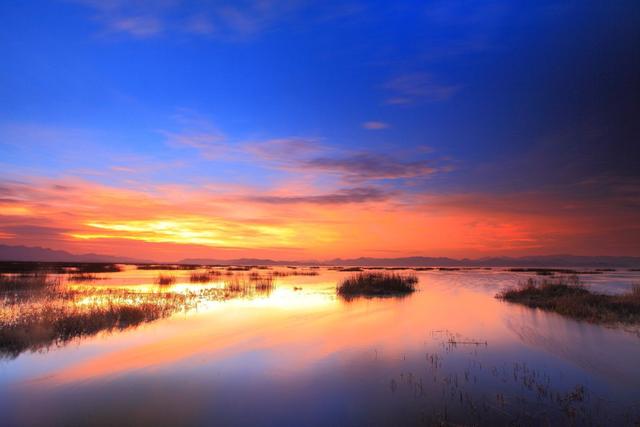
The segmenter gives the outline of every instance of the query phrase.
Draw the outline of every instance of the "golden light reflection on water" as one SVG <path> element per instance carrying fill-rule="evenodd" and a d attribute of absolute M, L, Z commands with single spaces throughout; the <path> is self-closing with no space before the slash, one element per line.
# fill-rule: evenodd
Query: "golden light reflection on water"
<path fill-rule="evenodd" d="M 273 290 L 257 291 L 251 289 L 252 284 L 247 274 L 240 272 L 230 276 L 221 276 L 204 283 L 189 283 L 189 275 L 193 271 L 183 272 L 173 272 L 167 273 L 176 277 L 176 283 L 167 286 L 159 285 L 154 281 L 158 274 L 154 271 L 129 270 L 127 274 L 127 279 L 118 281 L 115 277 L 105 281 L 93 282 L 89 285 L 70 282 L 66 285 L 69 290 L 84 291 L 93 287 L 98 290 L 113 289 L 143 294 L 173 293 L 187 295 L 196 294 L 209 290 L 218 290 L 222 291 L 229 288 L 229 282 L 231 278 L 239 279 L 241 285 L 247 288 L 246 292 L 237 292 L 239 298 L 230 298 L 221 300 L 209 299 L 202 299 L 198 305 L 200 312 L 204 308 L 229 307 L 252 307 L 273 308 L 293 310 L 302 310 L 313 307 L 336 304 L 336 296 L 325 291 L 335 289 L 336 282 L 332 280 L 313 280 L 314 288 L 325 290 L 321 292 L 301 292 L 297 285 L 300 280 L 299 276 L 274 278 L 275 285 Z M 96 293 L 98 295 L 88 295 L 77 302 L 86 304 L 99 303 L 109 303 L 109 294 Z M 270 271 L 262 273 L 261 277 L 269 277 Z M 194 272 L 206 271 L 201 269 Z"/>
<path fill-rule="evenodd" d="M 462 289 L 458 290 L 455 296 L 457 315 L 453 315 L 447 302 L 452 297 L 422 288 L 418 297 L 378 299 L 374 300 L 364 299 L 347 302 L 336 298 L 334 290 L 336 282 L 344 273 L 324 272 L 322 276 L 302 279 L 308 284 L 298 286 L 301 277 L 287 277 L 280 279 L 273 292 L 226 300 L 207 300 L 200 302 L 194 310 L 169 320 L 147 325 L 139 330 L 101 338 L 110 341 L 117 350 L 105 352 L 59 370 L 47 380 L 56 383 L 93 379 L 151 367 L 160 367 L 183 362 L 197 355 L 206 355 L 208 360 L 224 359 L 250 351 L 266 351 L 280 348 L 284 349 L 281 356 L 289 371 L 299 369 L 346 349 L 373 346 L 383 355 L 391 357 L 423 340 L 431 328 L 457 330 L 496 343 L 500 341 L 501 305 L 493 300 L 488 307 L 485 295 Z M 220 280 L 205 284 L 178 283 L 166 288 L 173 292 L 188 293 L 207 288 L 224 289 L 224 281 Z M 148 283 L 139 285 L 122 285 L 123 288 L 143 292 L 157 292 L 160 286 Z M 477 311 L 483 302 L 486 309 Z M 174 326 L 176 321 L 180 321 L 180 327 Z M 96 299 L 88 299 L 92 304 Z"/>

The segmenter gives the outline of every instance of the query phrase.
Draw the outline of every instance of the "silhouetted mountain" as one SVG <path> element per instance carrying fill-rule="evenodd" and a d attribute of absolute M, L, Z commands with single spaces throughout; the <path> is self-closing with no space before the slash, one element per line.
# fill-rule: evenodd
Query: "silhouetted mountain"
<path fill-rule="evenodd" d="M 452 267 L 601 267 L 640 268 L 640 257 L 607 256 L 547 255 L 545 256 L 506 257 L 490 257 L 475 259 L 456 259 L 444 257 L 413 257 L 391 258 L 378 258 L 364 257 L 349 259 L 343 259 L 339 258 L 325 261 L 279 261 L 268 259 L 249 259 L 245 258 L 224 260 L 216 259 L 182 259 L 180 263 L 190 264 L 213 265 L 319 265 L 346 266 L 379 266 L 398 267 L 402 266 L 413 267 L 427 267 L 431 266 Z"/>
<path fill-rule="evenodd" d="M 214 265 L 265 265 L 278 266 L 289 265 L 293 266 L 312 265 L 337 266 L 349 266 L 428 267 L 432 266 L 451 267 L 603 267 L 640 268 L 640 257 L 609 256 L 544 255 L 546 256 L 503 257 L 488 257 L 476 259 L 457 259 L 445 257 L 423 257 L 379 258 L 365 257 L 346 259 L 338 258 L 324 261 L 312 260 L 299 261 L 250 258 L 228 259 L 188 258 L 177 262 L 183 264 Z M 64 251 L 38 247 L 0 245 L 0 261 L 32 261 L 55 262 L 103 262 L 126 263 L 153 263 L 154 261 L 98 254 L 74 254 Z"/>
<path fill-rule="evenodd" d="M 0 245 L 0 261 L 30 261 L 53 262 L 100 262 L 123 263 L 143 263 L 149 261 L 130 258 L 88 253 L 90 254 L 73 254 L 65 251 L 48 249 L 49 248 L 18 246 Z"/>

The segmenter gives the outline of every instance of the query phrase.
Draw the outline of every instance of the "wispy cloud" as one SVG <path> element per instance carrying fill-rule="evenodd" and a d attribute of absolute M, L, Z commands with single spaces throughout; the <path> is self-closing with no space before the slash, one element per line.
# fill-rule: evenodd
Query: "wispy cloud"
<path fill-rule="evenodd" d="M 205 158 L 210 159 L 218 158 L 228 152 L 227 147 L 222 143 L 226 140 L 224 135 L 214 131 L 210 132 L 188 132 L 184 133 L 161 131 L 161 132 L 166 138 L 166 142 L 169 146 L 176 147 L 187 147 L 194 148 L 200 151 Z"/>
<path fill-rule="evenodd" d="M 138 0 L 134 1 L 114 0 L 76 0 L 74 1 L 93 10 L 98 21 L 102 23 L 107 33 L 116 33 L 137 38 L 147 38 L 172 33 L 179 33 L 215 37 L 226 40 L 235 40 L 244 39 L 264 31 L 299 8 L 302 3 L 283 0 L 270 1 L 258 0 L 248 0 L 237 2 L 205 2 L 190 4 L 182 0 Z"/>
<path fill-rule="evenodd" d="M 187 32 L 199 35 L 211 35 L 215 33 L 217 29 L 211 19 L 204 13 L 200 13 L 190 17 L 185 20 L 184 28 Z"/>
<path fill-rule="evenodd" d="M 165 14 L 175 6 L 176 2 L 172 0 L 161 0 L 157 1 L 149 0 L 128 1 L 122 0 L 71 0 L 93 10 L 95 20 L 102 23 L 104 33 L 127 35 L 136 38 L 147 38 L 156 36 L 164 32 L 166 28 Z"/>
<path fill-rule="evenodd" d="M 110 31 L 126 33 L 139 38 L 153 37 L 161 33 L 163 29 L 163 25 L 159 19 L 155 17 L 141 16 L 134 17 L 114 18 L 108 22 Z"/>
<path fill-rule="evenodd" d="M 349 181 L 357 181 L 383 179 L 395 179 L 424 177 L 438 172 L 438 168 L 434 166 L 433 162 L 426 160 L 411 161 L 399 160 L 387 155 L 381 155 L 369 153 L 359 153 L 341 157 L 320 157 L 307 160 L 302 163 L 303 168 L 316 170 L 332 174 L 339 174 Z"/>
<path fill-rule="evenodd" d="M 436 81 L 432 75 L 428 73 L 417 72 L 402 75 L 395 77 L 385 84 L 385 88 L 393 94 L 386 99 L 387 104 L 409 104 L 424 101 L 431 102 L 447 100 L 457 93 L 461 89 L 460 85 L 443 84 Z"/>
<path fill-rule="evenodd" d="M 180 115 L 180 121 L 189 125 L 180 131 L 160 131 L 166 138 L 166 143 L 173 147 L 186 147 L 198 149 L 204 159 L 211 160 L 223 158 L 228 161 L 251 163 L 262 167 L 314 177 L 319 180 L 326 178 L 337 179 L 345 183 L 361 183 L 366 181 L 412 179 L 423 178 L 449 169 L 442 162 L 424 156 L 434 156 L 419 147 L 409 153 L 381 154 L 374 151 L 352 150 L 330 144 L 318 137 L 289 137 L 260 140 L 235 141 L 216 129 L 209 121 L 200 117 L 191 120 L 188 115 Z M 382 122 L 367 122 L 368 129 L 383 129 L 388 125 Z"/>
<path fill-rule="evenodd" d="M 311 155 L 315 155 L 327 149 L 318 138 L 289 137 L 287 138 L 278 138 L 261 141 L 251 141 L 243 144 L 244 150 L 264 160 L 276 162 L 289 162 L 292 160 L 304 158 Z"/>
<path fill-rule="evenodd" d="M 328 205 L 376 202 L 387 200 L 392 195 L 378 188 L 368 187 L 362 187 L 358 188 L 351 188 L 339 190 L 333 193 L 316 195 L 311 195 L 277 196 L 279 195 L 249 197 L 250 200 L 261 203 L 274 204 L 299 204 L 297 203 Z"/>
<path fill-rule="evenodd" d="M 362 128 L 369 130 L 381 130 L 389 128 L 389 124 L 384 122 L 378 121 L 367 121 L 362 124 Z"/>

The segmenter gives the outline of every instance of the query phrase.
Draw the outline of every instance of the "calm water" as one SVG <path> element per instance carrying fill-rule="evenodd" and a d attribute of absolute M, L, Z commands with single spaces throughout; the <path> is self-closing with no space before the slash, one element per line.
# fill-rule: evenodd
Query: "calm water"
<path fill-rule="evenodd" d="M 348 273 L 320 269 L 318 276 L 279 277 L 271 293 L 227 300 L 203 302 L 196 309 L 119 332 L 103 333 L 36 353 L 26 352 L 15 358 L 0 360 L 0 425 L 104 425 L 402 425 L 443 423 L 466 424 L 635 425 L 640 422 L 640 337 L 636 331 L 601 327 L 499 301 L 493 297 L 498 291 L 530 276 L 500 270 L 440 271 L 419 272 L 418 292 L 404 298 L 358 299 L 348 302 L 335 297 L 335 284 Z M 153 288 L 157 271 L 129 270 L 111 274 L 90 286 L 120 286 L 135 289 Z M 620 271 L 584 277 L 587 285 L 601 292 L 622 292 L 640 279 L 639 273 Z M 208 285 L 189 285 L 187 272 L 171 272 L 180 278 L 172 288 L 178 292 Z"/>

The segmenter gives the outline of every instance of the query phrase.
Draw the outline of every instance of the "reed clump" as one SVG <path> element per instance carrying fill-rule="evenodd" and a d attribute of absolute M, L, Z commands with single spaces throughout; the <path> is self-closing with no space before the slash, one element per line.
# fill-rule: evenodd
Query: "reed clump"
<path fill-rule="evenodd" d="M 54 289 L 59 287 L 61 283 L 60 278 L 41 272 L 35 273 L 5 274 L 0 274 L 0 292 L 4 292 L 11 291 L 16 292 L 36 290 Z"/>
<path fill-rule="evenodd" d="M 73 273 L 68 276 L 67 280 L 74 282 L 81 282 L 94 281 L 102 279 L 101 277 L 95 274 L 91 273 Z"/>
<path fill-rule="evenodd" d="M 315 270 L 299 270 L 276 270 L 271 272 L 271 275 L 275 277 L 301 276 L 315 276 L 319 275 L 319 272 Z"/>
<path fill-rule="evenodd" d="M 275 287 L 275 276 L 271 274 L 261 275 L 258 273 L 253 272 L 246 276 L 239 274 L 225 277 L 224 282 L 224 289 L 229 293 L 241 295 L 249 295 L 253 293 L 263 294 L 266 293 L 270 293 Z"/>
<path fill-rule="evenodd" d="M 375 296 L 398 295 L 408 294 L 415 291 L 415 286 L 418 282 L 417 276 L 413 274 L 404 274 L 384 272 L 363 272 L 351 276 L 343 280 L 337 287 L 337 291 L 338 295 L 346 297 L 353 296 Z"/>
<path fill-rule="evenodd" d="M 241 275 L 234 275 L 230 276 L 226 276 L 224 280 L 224 288 L 228 291 L 234 293 L 239 293 L 248 292 L 250 285 L 249 281 L 245 277 Z"/>
<path fill-rule="evenodd" d="M 617 295 L 610 295 L 594 293 L 586 289 L 576 275 L 567 277 L 532 279 L 520 283 L 517 288 L 505 290 L 497 295 L 499 299 L 524 305 L 595 323 L 640 323 L 640 285 L 634 285 L 629 293 Z"/>
<path fill-rule="evenodd" d="M 262 276 L 257 278 L 253 280 L 253 284 L 257 292 L 269 292 L 274 289 L 275 285 L 275 281 L 273 276 L 268 275 L 266 276 Z"/>
<path fill-rule="evenodd" d="M 252 282 L 243 277 L 225 277 L 227 288 L 205 286 L 195 290 L 179 291 L 169 287 L 150 292 L 143 292 L 104 286 L 94 287 L 85 286 L 69 287 L 58 278 L 44 274 L 0 275 L 0 358 L 6 357 L 13 358 L 25 351 L 37 351 L 64 344 L 74 339 L 91 336 L 103 331 L 122 330 L 169 316 L 180 311 L 187 311 L 195 307 L 202 301 L 225 300 L 244 297 L 263 296 L 274 288 L 274 279 L 269 275 L 257 278 Z M 157 282 L 166 284 L 175 282 L 175 276 L 166 276 Z"/>
<path fill-rule="evenodd" d="M 222 273 L 217 270 L 210 270 L 202 272 L 192 272 L 190 275 L 190 283 L 208 283 L 213 281 L 220 277 Z"/>
<path fill-rule="evenodd" d="M 171 275 L 160 274 L 155 278 L 155 283 L 159 285 L 170 285 L 175 284 L 177 280 L 175 276 Z"/>
<path fill-rule="evenodd" d="M 27 350 L 36 351 L 54 345 L 62 345 L 73 339 L 94 335 L 102 331 L 120 330 L 168 316 L 180 310 L 187 309 L 194 301 L 193 296 L 173 293 L 140 293 L 122 290 L 87 288 L 82 290 L 61 290 L 57 291 L 43 290 L 30 292 L 31 298 L 27 299 L 4 293 L 0 303 L 0 357 L 14 357 Z"/>
<path fill-rule="evenodd" d="M 252 268 L 252 266 L 229 266 L 228 268 L 227 266 L 227 271 L 250 271 Z"/>

